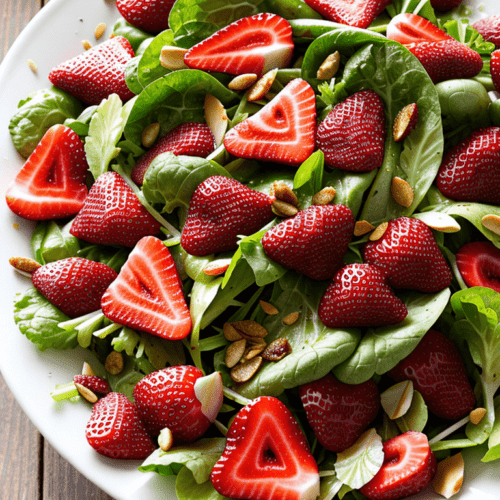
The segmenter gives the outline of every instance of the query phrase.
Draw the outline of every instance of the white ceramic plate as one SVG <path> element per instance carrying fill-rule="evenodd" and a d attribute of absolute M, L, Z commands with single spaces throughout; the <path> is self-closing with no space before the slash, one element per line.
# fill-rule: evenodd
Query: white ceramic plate
<path fill-rule="evenodd" d="M 55 385 L 71 381 L 74 374 L 80 373 L 82 362 L 89 357 L 85 350 L 77 350 L 69 352 L 51 351 L 40 352 L 19 332 L 13 321 L 12 306 L 14 294 L 29 288 L 29 281 L 13 271 L 7 262 L 10 256 L 30 256 L 29 238 L 34 225 L 12 214 L 4 201 L 5 190 L 23 162 L 12 145 L 8 131 L 8 123 L 20 100 L 30 92 L 50 86 L 47 76 L 51 68 L 61 62 L 82 52 L 81 40 L 94 41 L 94 27 L 101 22 L 107 23 L 107 36 L 118 16 L 114 2 L 101 0 L 51 0 L 21 34 L 0 66 L 0 161 L 2 181 L 0 185 L 0 233 L 4 242 L 0 247 L 0 264 L 2 284 L 0 288 L 0 301 L 2 324 L 2 347 L 0 351 L 0 369 L 10 389 L 29 418 L 56 450 L 83 474 L 105 491 L 118 500 L 167 500 L 176 498 L 172 478 L 164 478 L 152 473 L 143 474 L 137 471 L 138 462 L 117 461 L 99 456 L 86 442 L 84 430 L 90 414 L 89 406 L 85 404 L 55 404 L 49 396 Z M 467 475 L 463 490 L 456 498 L 463 500 L 500 498 L 496 495 L 500 487 L 500 461 L 487 465 L 479 462 L 481 454 L 474 450 L 467 454 Z M 488 0 L 482 9 L 475 0 L 474 18 L 479 18 L 487 14 L 500 13 L 500 0 Z M 442 498 L 429 490 L 415 498 L 430 500 Z M 33 75 L 26 62 L 30 58 L 38 64 L 38 73 Z"/>

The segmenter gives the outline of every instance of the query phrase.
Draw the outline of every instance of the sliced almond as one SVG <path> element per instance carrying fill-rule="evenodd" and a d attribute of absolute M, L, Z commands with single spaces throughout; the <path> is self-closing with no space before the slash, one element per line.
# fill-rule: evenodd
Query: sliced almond
<path fill-rule="evenodd" d="M 461 453 L 458 453 L 443 460 L 437 464 L 437 471 L 432 481 L 432 485 L 435 492 L 441 495 L 447 499 L 459 492 L 462 486 L 464 477 L 464 461 Z"/>
<path fill-rule="evenodd" d="M 299 312 L 294 312 L 285 316 L 282 321 L 284 322 L 282 323 L 288 326 L 289 326 L 295 323 L 299 318 Z"/>
<path fill-rule="evenodd" d="M 231 369 L 230 375 L 233 381 L 240 383 L 246 382 L 252 378 L 261 366 L 263 359 L 261 356 L 256 356 L 250 360 L 243 363 L 237 365 Z"/>
<path fill-rule="evenodd" d="M 269 303 L 262 300 L 260 300 L 259 303 L 264 312 L 269 315 L 276 315 L 280 312 L 279 311 L 275 306 Z"/>
<path fill-rule="evenodd" d="M 38 69 L 37 65 L 36 64 L 32 59 L 28 59 L 27 62 L 28 66 L 32 72 L 36 74 Z"/>
<path fill-rule="evenodd" d="M 240 332 L 233 327 L 230 323 L 224 323 L 223 328 L 223 333 L 225 337 L 228 341 L 235 342 L 233 341 L 241 340 L 243 337 Z"/>
<path fill-rule="evenodd" d="M 406 106 L 399 112 L 394 121 L 393 126 L 393 137 L 395 142 L 399 142 L 406 138 L 415 126 L 417 122 L 418 116 L 418 108 L 416 103 L 413 103 Z"/>
<path fill-rule="evenodd" d="M 105 368 L 110 374 L 114 375 L 118 375 L 122 371 L 124 367 L 124 363 L 123 356 L 120 352 L 112 351 L 107 357 L 105 361 Z"/>
<path fill-rule="evenodd" d="M 160 433 L 158 437 L 158 444 L 161 450 L 165 452 L 166 452 L 171 449 L 172 446 L 174 441 L 172 431 L 167 427 L 160 431 Z"/>
<path fill-rule="evenodd" d="M 393 420 L 402 416 L 407 412 L 411 404 L 413 396 L 413 384 L 411 380 L 407 380 L 397 383 L 388 389 L 381 394 L 381 404 L 384 410 L 390 419 Z"/>
<path fill-rule="evenodd" d="M 266 344 L 256 344 L 247 348 L 242 358 L 242 361 L 247 361 L 262 353 L 266 348 Z"/>
<path fill-rule="evenodd" d="M 239 91 L 244 90 L 250 87 L 257 81 L 258 77 L 256 74 L 248 73 L 247 74 L 237 75 L 228 85 L 229 90 Z"/>
<path fill-rule="evenodd" d="M 83 364 L 82 371 L 82 375 L 93 376 L 95 376 L 95 372 L 87 362 L 84 362 Z"/>
<path fill-rule="evenodd" d="M 94 32 L 96 40 L 99 40 L 103 35 L 106 29 L 106 23 L 99 23 L 96 27 Z"/>
<path fill-rule="evenodd" d="M 331 186 L 327 186 L 314 195 L 312 199 L 312 205 L 326 205 L 330 203 L 334 199 L 336 194 L 336 190 Z"/>
<path fill-rule="evenodd" d="M 276 199 L 294 206 L 294 207 L 298 207 L 298 201 L 297 197 L 291 188 L 285 183 L 281 181 L 274 181 L 272 189 L 273 194 Z"/>
<path fill-rule="evenodd" d="M 84 399 L 93 404 L 93 403 L 97 402 L 98 398 L 96 394 L 92 391 L 86 387 L 78 383 L 74 383 L 79 393 Z"/>
<path fill-rule="evenodd" d="M 242 339 L 234 342 L 229 345 L 226 351 L 225 358 L 225 363 L 228 368 L 234 367 L 242 358 L 246 348 L 246 339 Z"/>
<path fill-rule="evenodd" d="M 483 226 L 498 235 L 500 235 L 500 217 L 496 215 L 492 214 L 489 214 L 482 217 L 481 222 Z"/>
<path fill-rule="evenodd" d="M 405 180 L 399 177 L 393 177 L 391 184 L 391 194 L 394 200 L 400 205 L 407 208 L 410 207 L 413 202 L 414 198 L 414 193 L 412 188 L 410 184 Z"/>
<path fill-rule="evenodd" d="M 9 260 L 10 265 L 14 267 L 18 271 L 24 274 L 31 275 L 39 268 L 41 267 L 41 264 L 30 258 L 20 257 L 10 257 Z"/>
<path fill-rule="evenodd" d="M 266 348 L 262 353 L 262 357 L 266 360 L 275 362 L 279 361 L 292 352 L 292 349 L 287 339 L 285 338 L 278 338 L 269 344 Z"/>
<path fill-rule="evenodd" d="M 233 322 L 231 325 L 245 335 L 249 337 L 265 338 L 268 335 L 268 331 L 262 326 L 256 322 L 252 320 L 242 320 L 244 321 Z"/>
<path fill-rule="evenodd" d="M 265 74 L 257 81 L 250 87 L 247 93 L 247 100 L 251 102 L 260 100 L 268 93 L 272 86 L 276 77 L 278 71 L 277 67 Z"/>
<path fill-rule="evenodd" d="M 160 123 L 156 122 L 149 125 L 142 131 L 141 138 L 142 145 L 146 148 L 151 148 L 156 141 L 160 132 Z"/>
<path fill-rule="evenodd" d="M 362 236 L 368 233 L 374 229 L 374 227 L 372 224 L 365 220 L 359 220 L 361 221 L 356 221 L 354 229 L 354 236 L 358 236 L 356 237 Z"/>
<path fill-rule="evenodd" d="M 469 415 L 470 422 L 475 425 L 478 425 L 486 414 L 487 412 L 488 411 L 484 408 L 480 407 L 471 411 Z"/>
<path fill-rule="evenodd" d="M 184 56 L 188 50 L 183 48 L 174 46 L 168 46 L 166 45 L 162 47 L 159 59 L 161 66 L 167 69 L 174 70 L 186 69 L 188 68 L 184 62 Z"/>
<path fill-rule="evenodd" d="M 384 234 L 388 227 L 388 222 L 383 222 L 375 228 L 375 229 L 369 237 L 370 242 L 371 241 L 376 241 L 380 239 Z"/>
<path fill-rule="evenodd" d="M 452 233 L 460 231 L 461 227 L 456 219 L 447 214 L 438 212 L 422 212 L 424 213 L 415 214 L 414 217 L 420 220 L 424 223 L 431 228 L 441 232 L 448 233 Z"/>
<path fill-rule="evenodd" d="M 209 94 L 207 94 L 205 98 L 204 107 L 205 119 L 214 137 L 216 145 L 219 146 L 222 142 L 227 129 L 229 120 L 225 109 L 222 103 L 215 97 Z"/>
<path fill-rule="evenodd" d="M 334 77 L 338 70 L 340 65 L 340 55 L 338 51 L 328 56 L 323 62 L 318 69 L 316 77 L 321 80 L 330 80 Z"/>
<path fill-rule="evenodd" d="M 82 40 L 82 45 L 84 49 L 85 50 L 87 51 L 88 50 L 93 47 L 92 46 L 91 43 L 87 40 Z"/>
<path fill-rule="evenodd" d="M 274 213 L 280 217 L 292 217 L 298 213 L 298 208 L 291 204 L 282 201 L 277 199 L 275 199 L 272 204 L 272 209 Z"/>

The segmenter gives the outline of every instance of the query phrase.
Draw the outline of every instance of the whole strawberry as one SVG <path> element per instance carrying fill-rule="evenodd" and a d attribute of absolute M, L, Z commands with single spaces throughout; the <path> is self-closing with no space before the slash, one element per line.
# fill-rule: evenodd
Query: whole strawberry
<path fill-rule="evenodd" d="M 262 240 L 262 245 L 265 253 L 273 260 L 287 267 L 316 280 L 325 280 L 331 278 L 336 270 L 342 265 L 342 261 L 352 237 L 355 222 L 351 210 L 342 204 L 332 205 L 312 206 L 283 221 L 266 232 Z"/>
<path fill-rule="evenodd" d="M 441 418 L 456 420 L 470 413 L 474 408 L 476 403 L 474 393 L 468 379 L 464 363 L 458 350 L 454 343 L 442 333 L 434 330 L 429 330 L 412 353 L 388 373 L 395 381 L 412 380 L 414 386 L 422 395 L 430 411 Z"/>
<path fill-rule="evenodd" d="M 100 309 L 101 297 L 109 286 L 117 278 L 117 273 L 107 265 L 78 257 L 71 257 L 43 265 L 32 274 L 32 282 L 35 288 L 54 305 L 72 319 Z"/>
<path fill-rule="evenodd" d="M 386 230 L 380 239 L 366 244 L 363 254 L 364 261 L 369 264 L 374 264 L 385 270 L 388 282 L 393 288 L 416 290 L 429 293 L 439 291 L 450 286 L 452 277 L 451 271 L 437 244 L 430 228 L 420 220 L 406 217 L 400 217 L 389 222 Z"/>
<path fill-rule="evenodd" d="M 495 89 L 498 92 L 500 92 L 500 50 L 496 50 L 491 54 L 490 67 L 490 72 Z"/>
<path fill-rule="evenodd" d="M 337 104 L 318 127 L 316 135 L 316 146 L 325 154 L 325 164 L 330 167 L 351 171 L 370 171 L 379 167 L 382 163 L 384 155 L 384 146 L 386 135 L 386 123 L 383 103 L 379 96 L 372 90 L 365 90 L 354 94 L 341 103 Z"/>
<path fill-rule="evenodd" d="M 478 31 L 486 41 L 493 43 L 498 50 L 500 47 L 500 14 L 496 14 L 491 16 L 481 19 L 473 24 L 472 23 L 472 27 Z"/>
<path fill-rule="evenodd" d="M 131 24 L 136 27 L 155 34 L 169 28 L 168 20 L 169 14 L 176 0 L 116 0 L 116 6 L 121 15 Z"/>
<path fill-rule="evenodd" d="M 376 384 L 372 379 L 361 384 L 353 385 L 344 384 L 338 380 L 333 375 L 329 374 L 323 378 L 299 387 L 299 394 L 309 422 L 318 440 L 322 446 L 331 451 L 340 452 L 352 446 L 362 433 L 376 417 L 380 406 L 380 397 Z"/>
<path fill-rule="evenodd" d="M 98 395 L 106 395 L 110 393 L 111 389 L 108 383 L 104 378 L 94 375 L 88 375 L 78 374 L 73 377 L 74 384 L 79 384 L 88 389 L 94 393 Z"/>
<path fill-rule="evenodd" d="M 500 250 L 489 241 L 479 241 L 468 243 L 462 246 L 456 254 L 456 263 L 462 277 L 466 284 L 470 287 L 477 286 L 488 287 L 500 293 Z"/>

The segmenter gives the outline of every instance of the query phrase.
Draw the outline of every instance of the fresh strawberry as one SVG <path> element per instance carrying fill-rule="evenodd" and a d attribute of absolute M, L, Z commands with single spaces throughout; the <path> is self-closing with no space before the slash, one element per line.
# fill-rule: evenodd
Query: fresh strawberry
<path fill-rule="evenodd" d="M 462 1 L 463 0 L 431 0 L 431 6 L 436 10 L 441 12 L 445 12 L 453 9 L 461 5 Z"/>
<path fill-rule="evenodd" d="M 477 30 L 484 39 L 489 42 L 495 44 L 495 46 L 498 50 L 500 47 L 500 14 L 496 14 L 489 17 L 484 18 L 472 24 L 472 27 Z"/>
<path fill-rule="evenodd" d="M 171 152 L 176 155 L 184 155 L 198 157 L 206 157 L 214 150 L 215 146 L 213 134 L 207 124 L 200 123 L 188 122 L 180 125 L 176 127 L 165 136 L 157 141 L 152 148 L 139 158 L 131 173 L 131 178 L 137 185 L 142 186 L 146 170 L 154 159 L 159 155 L 166 152 Z"/>
<path fill-rule="evenodd" d="M 310 156 L 314 150 L 314 146 L 316 123 L 316 113 L 315 94 L 311 86 L 304 80 L 298 78 L 293 80 L 270 102 L 259 111 L 227 132 L 224 139 L 224 146 L 229 153 L 241 158 L 269 161 L 296 166 L 300 164 Z"/>
<path fill-rule="evenodd" d="M 393 0 L 305 0 L 306 4 L 319 13 L 328 20 L 347 25 L 360 28 L 367 28 L 372 22 Z"/>
<path fill-rule="evenodd" d="M 149 433 L 155 436 L 159 434 L 162 429 L 169 428 L 173 435 L 174 443 L 183 442 L 191 442 L 201 437 L 215 420 L 222 404 L 223 399 L 221 375 L 217 372 L 205 377 L 197 367 L 180 365 L 166 368 L 149 374 L 136 384 L 133 394 L 136 408 Z"/>
<path fill-rule="evenodd" d="M 477 286 L 488 287 L 500 293 L 500 250 L 487 240 L 480 242 L 471 242 L 464 245 L 460 248 L 456 254 L 456 263 L 462 277 L 465 282 L 469 287 Z"/>
<path fill-rule="evenodd" d="M 299 394 L 309 422 L 318 440 L 322 446 L 331 451 L 340 452 L 352 446 L 362 433 L 376 417 L 380 406 L 380 397 L 376 384 L 372 379 L 361 384 L 353 385 L 344 384 L 336 379 L 331 373 L 322 378 L 299 387 Z"/>
<path fill-rule="evenodd" d="M 384 154 L 384 146 L 386 135 L 386 123 L 383 103 L 379 96 L 372 90 L 364 90 L 354 94 L 341 103 L 337 104 L 318 127 L 316 137 L 316 146 L 325 154 L 325 164 L 330 167 L 351 171 L 370 171 L 382 165 Z"/>
<path fill-rule="evenodd" d="M 112 392 L 94 404 L 89 422 L 86 427 L 85 434 L 90 445 L 101 455 L 121 459 L 144 459 L 154 451 L 155 445 L 145 429 L 144 425 L 139 418 L 133 404 L 122 394 Z"/>
<path fill-rule="evenodd" d="M 389 222 L 386 230 L 380 239 L 366 244 L 363 256 L 366 263 L 376 265 L 384 269 L 387 275 L 388 283 L 393 287 L 399 289 L 408 289 L 431 293 L 436 292 L 448 287 L 451 283 L 452 276 L 450 269 L 437 244 L 430 228 L 420 220 L 406 217 L 400 217 Z"/>
<path fill-rule="evenodd" d="M 54 305 L 72 319 L 100 309 L 101 297 L 109 286 L 117 278 L 117 273 L 107 265 L 78 257 L 71 257 L 43 265 L 32 274 L 32 282 L 35 288 Z"/>
<path fill-rule="evenodd" d="M 161 240 L 152 236 L 148 236 L 141 239 L 132 251 L 117 278 L 105 292 L 101 301 L 101 307 L 105 316 L 117 323 L 149 333 L 153 335 L 172 340 L 184 339 L 191 331 L 191 318 L 183 293 L 182 284 L 173 259 L 168 249 Z"/>
<path fill-rule="evenodd" d="M 262 240 L 263 248 L 268 257 L 286 267 L 292 269 L 313 279 L 320 280 L 330 279 L 338 268 L 342 265 L 342 261 L 352 237 L 355 223 L 351 210 L 342 204 L 330 205 L 312 206 L 285 220 L 267 231 Z"/>
<path fill-rule="evenodd" d="M 102 395 L 106 395 L 110 393 L 111 389 L 107 381 L 101 377 L 94 375 L 86 375 L 78 374 L 73 377 L 74 384 L 79 384 L 83 386 L 91 391 L 96 394 Z"/>
<path fill-rule="evenodd" d="M 73 222 L 69 232 L 76 237 L 90 243 L 108 245 L 121 245 L 132 248 L 143 236 L 160 234 L 160 225 L 142 205 L 136 195 L 117 172 L 105 172 L 97 178 L 88 195 L 82 208 Z"/>
<path fill-rule="evenodd" d="M 243 18 L 218 31 L 208 38 L 192 47 L 184 56 L 184 63 L 190 68 L 227 73 L 235 75 L 250 73 L 260 75 L 272 69 L 287 67 L 292 57 L 294 46 L 292 38 L 292 29 L 288 21 L 275 14 L 269 13 L 261 13 L 250 17 Z"/>
<path fill-rule="evenodd" d="M 319 494 L 319 477 L 317 464 L 311 454 L 306 440 L 297 422 L 286 406 L 274 397 L 260 397 L 255 399 L 240 410 L 230 427 L 227 436 L 226 447 L 221 457 L 212 470 L 211 480 L 216 490 L 226 497 L 249 500 L 315 500 Z"/>
<path fill-rule="evenodd" d="M 474 408 L 476 403 L 474 393 L 468 379 L 464 363 L 456 346 L 450 339 L 440 332 L 430 329 L 425 335 L 412 353 L 388 373 L 395 381 L 412 380 L 415 389 L 421 393 L 430 411 L 442 418 L 456 420 L 470 413 Z"/>
<path fill-rule="evenodd" d="M 369 264 L 349 264 L 342 267 L 335 275 L 332 282 L 327 289 L 320 302 L 318 313 L 321 320 L 326 326 L 334 328 L 339 327 L 361 327 L 366 326 L 371 327 L 388 325 L 398 323 L 404 319 L 408 313 L 406 306 L 394 293 L 387 283 L 385 271 L 377 266 Z"/>
<path fill-rule="evenodd" d="M 141 29 L 155 34 L 169 28 L 168 17 L 175 0 L 116 0 L 116 7 L 125 20 L 134 26 Z"/>
<path fill-rule="evenodd" d="M 436 42 L 446 40 L 453 40 L 453 38 L 426 19 L 415 14 L 409 13 L 403 13 L 395 16 L 390 22 L 387 27 L 386 36 L 390 39 L 398 42 L 404 45 L 426 41 L 429 42 Z"/>
<path fill-rule="evenodd" d="M 66 91 L 89 105 L 97 105 L 114 93 L 118 94 L 121 100 L 125 102 L 135 95 L 126 86 L 124 72 L 128 61 L 134 57 L 134 52 L 128 40 L 122 36 L 116 36 L 57 66 L 50 71 L 48 77 L 52 84 Z"/>
<path fill-rule="evenodd" d="M 436 178 L 436 184 L 438 188 L 445 196 L 457 201 L 467 201 L 500 204 L 500 177 L 499 173 L 500 143 L 500 127 L 488 127 L 473 132 L 465 139 L 448 151 L 443 160 Z"/>
<path fill-rule="evenodd" d="M 85 183 L 88 167 L 83 144 L 77 134 L 69 128 L 62 125 L 55 125 L 47 131 L 6 192 L 6 200 L 9 207 L 16 214 L 24 218 L 34 220 L 46 220 L 69 217 L 76 214 L 81 208 L 88 193 Z"/>
<path fill-rule="evenodd" d="M 495 89 L 498 92 L 500 92 L 500 50 L 496 50 L 491 54 L 490 67 L 490 72 Z"/>
<path fill-rule="evenodd" d="M 360 489 L 360 492 L 370 500 L 397 500 L 414 494 L 422 490 L 434 477 L 436 470 L 436 459 L 429 446 L 427 438 L 424 434 L 414 431 L 410 431 L 386 441 L 383 445 L 384 461 L 382 467 L 372 480 Z"/>
<path fill-rule="evenodd" d="M 201 183 L 195 191 L 191 199 L 186 221 L 182 233 L 181 244 L 185 251 L 192 255 L 201 256 L 229 250 L 233 250 L 237 248 L 238 235 L 249 235 L 257 231 L 275 217 L 271 209 L 272 199 L 267 195 L 251 189 L 237 181 L 223 176 L 212 176 Z"/>

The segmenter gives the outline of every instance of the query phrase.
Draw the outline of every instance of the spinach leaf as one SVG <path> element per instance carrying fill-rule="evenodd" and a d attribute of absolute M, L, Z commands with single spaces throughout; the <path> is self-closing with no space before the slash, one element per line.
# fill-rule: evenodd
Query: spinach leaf
<path fill-rule="evenodd" d="M 77 256 L 80 248 L 79 240 L 69 233 L 72 222 L 67 223 L 66 225 L 62 226 L 53 221 L 44 221 L 38 224 L 31 237 L 31 251 L 35 260 L 43 265 L 47 263 L 52 262 L 66 258 Z"/>
<path fill-rule="evenodd" d="M 140 56 L 136 56 L 129 60 L 125 68 L 125 81 L 127 86 L 133 93 L 137 95 L 141 92 L 143 88 L 138 79 L 138 68 L 141 58 Z"/>
<path fill-rule="evenodd" d="M 272 12 L 288 20 L 295 19 L 322 19 L 321 15 L 310 7 L 302 0 L 264 0 L 260 7 L 263 11 Z"/>
<path fill-rule="evenodd" d="M 126 38 L 130 43 L 133 49 L 136 54 L 140 45 L 147 39 L 153 36 L 147 32 L 135 27 L 124 19 L 122 16 L 116 22 L 113 27 L 113 34 L 116 36 L 122 36 Z"/>
<path fill-rule="evenodd" d="M 191 471 L 188 467 L 184 467 L 179 472 L 177 476 L 175 485 L 176 489 L 176 494 L 179 500 L 197 500 L 201 499 L 206 500 L 231 500 L 216 491 L 211 481 L 208 480 L 201 484 L 199 484 L 195 481 L 193 473 Z"/>
<path fill-rule="evenodd" d="M 171 70 L 165 68 L 161 65 L 159 60 L 162 48 L 164 45 L 174 46 L 174 36 L 172 30 L 166 30 L 155 37 L 146 49 L 141 57 L 138 67 L 138 81 L 142 89 L 154 81 L 171 72 Z"/>
<path fill-rule="evenodd" d="M 312 203 L 313 196 L 321 190 L 323 186 L 324 156 L 323 151 L 315 151 L 299 168 L 294 177 L 293 189 L 299 201 L 299 205 L 300 209 L 308 208 Z"/>
<path fill-rule="evenodd" d="M 84 109 L 82 113 L 75 119 L 69 118 L 64 121 L 64 125 L 70 128 L 81 137 L 88 135 L 89 127 L 90 122 L 94 114 L 99 107 L 95 104 L 94 106 L 90 106 Z"/>

